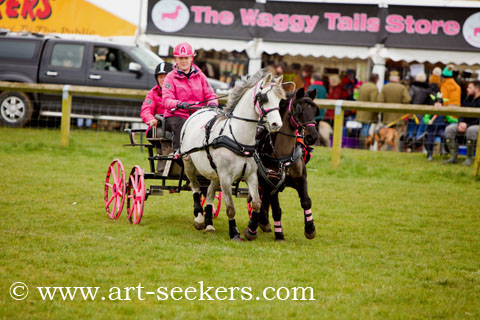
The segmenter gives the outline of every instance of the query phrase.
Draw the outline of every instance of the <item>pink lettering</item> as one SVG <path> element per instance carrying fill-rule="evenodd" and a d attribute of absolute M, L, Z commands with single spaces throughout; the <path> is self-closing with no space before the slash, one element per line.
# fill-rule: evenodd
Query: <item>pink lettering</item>
<path fill-rule="evenodd" d="M 213 23 L 214 24 L 218 24 L 219 22 L 218 15 L 218 11 L 214 10 L 211 10 L 211 7 L 208 7 L 208 9 L 205 13 L 205 21 L 203 21 L 207 24 Z"/>
<path fill-rule="evenodd" d="M 431 27 L 430 21 L 429 21 L 425 19 L 420 19 L 416 21 L 415 25 L 415 29 L 416 33 L 421 34 L 426 34 L 430 33 Z"/>
<path fill-rule="evenodd" d="M 338 13 L 331 13 L 328 12 L 324 13 L 324 18 L 328 20 L 328 30 L 336 30 L 336 21 L 341 15 Z"/>
<path fill-rule="evenodd" d="M 365 31 L 369 28 L 367 26 L 368 24 L 367 15 L 365 14 L 361 14 L 361 20 L 360 24 L 361 26 L 360 31 Z"/>
<path fill-rule="evenodd" d="M 353 26 L 354 30 L 358 31 L 359 29 L 360 31 L 360 15 L 357 13 L 355 13 L 354 16 L 353 24 L 354 24 Z"/>
<path fill-rule="evenodd" d="M 260 27 L 272 27 L 273 25 L 273 19 L 272 14 L 268 13 L 260 13 L 258 16 L 257 21 L 257 25 Z"/>
<path fill-rule="evenodd" d="M 242 22 L 243 25 L 248 26 L 255 26 L 258 13 L 259 13 L 259 9 L 249 9 L 247 10 L 243 8 L 240 10 Z"/>
<path fill-rule="evenodd" d="M 220 23 L 223 25 L 231 25 L 234 21 L 234 15 L 231 11 L 225 10 L 220 12 L 219 17 Z"/>
<path fill-rule="evenodd" d="M 400 33 L 404 31 L 403 17 L 400 15 L 394 15 L 396 14 L 387 16 L 386 20 L 386 24 L 387 24 L 385 28 L 388 32 L 395 33 Z"/>
<path fill-rule="evenodd" d="M 372 17 L 367 19 L 367 31 L 375 33 L 375 32 L 379 32 L 380 28 L 380 19 L 376 17 Z"/>
<path fill-rule="evenodd" d="M 447 21 L 446 21 L 443 28 L 445 34 L 451 36 L 457 35 L 460 31 L 460 25 L 457 21 L 451 20 Z"/>
<path fill-rule="evenodd" d="M 200 23 L 203 21 L 202 17 L 202 13 L 206 12 L 210 7 L 206 6 L 191 6 L 191 11 L 195 12 L 194 13 L 194 22 L 196 23 Z"/>
<path fill-rule="evenodd" d="M 338 19 L 338 26 L 337 26 L 339 31 L 352 31 L 353 29 L 353 19 L 350 17 L 346 16 L 343 16 Z"/>
<path fill-rule="evenodd" d="M 298 33 L 302 32 L 304 28 L 304 17 L 301 15 L 291 15 L 290 20 L 290 25 L 289 29 L 291 32 Z"/>
<path fill-rule="evenodd" d="M 287 14 L 276 14 L 274 17 L 274 23 L 273 30 L 277 31 L 278 32 L 285 32 L 287 29 L 288 31 L 288 23 L 289 15 Z"/>
<path fill-rule="evenodd" d="M 432 34 L 438 34 L 439 28 L 443 26 L 444 22 L 443 20 L 433 20 L 432 23 Z"/>
<path fill-rule="evenodd" d="M 314 30 L 319 19 L 319 16 L 316 15 L 314 16 L 305 15 L 305 20 L 306 24 L 305 33 L 312 33 Z"/>
<path fill-rule="evenodd" d="M 415 21 L 411 15 L 407 15 L 406 19 L 405 20 L 406 28 L 406 32 L 410 34 L 416 33 L 415 32 L 415 30 L 414 25 Z"/>
<path fill-rule="evenodd" d="M 461 26 L 457 21 L 453 20 L 446 21 L 440 20 L 433 20 L 421 19 L 415 20 L 412 15 L 407 15 L 405 18 L 400 15 L 389 15 L 386 19 L 386 25 L 385 29 L 389 32 L 394 33 L 398 33 L 405 32 L 409 34 L 416 34 L 423 35 L 430 34 L 434 35 L 438 34 L 441 28 L 443 28 L 443 32 L 447 35 L 453 36 L 458 34 L 461 30 Z"/>

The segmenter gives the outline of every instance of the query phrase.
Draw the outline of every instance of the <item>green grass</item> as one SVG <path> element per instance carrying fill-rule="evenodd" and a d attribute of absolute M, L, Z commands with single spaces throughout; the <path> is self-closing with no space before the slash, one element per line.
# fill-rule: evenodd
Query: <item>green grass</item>
<path fill-rule="evenodd" d="M 480 319 L 480 182 L 472 176 L 472 168 L 440 165 L 441 158 L 427 164 L 425 155 L 351 150 L 342 150 L 342 166 L 338 171 L 330 169 L 330 149 L 317 148 L 309 167 L 309 186 L 318 238 L 309 241 L 303 237 L 303 214 L 294 190 L 288 190 L 281 195 L 286 243 L 274 243 L 272 234 L 261 233 L 255 242 L 233 243 L 228 239 L 228 224 L 224 209 L 215 221 L 216 233 L 208 235 L 193 228 L 192 201 L 190 192 L 148 198 L 141 225 L 129 225 L 124 212 L 117 222 L 106 217 L 103 201 L 103 187 L 107 166 L 114 157 L 121 158 L 128 172 L 135 163 L 147 168 L 146 153 L 120 146 L 129 139 L 125 134 L 84 131 L 72 131 L 70 148 L 59 147 L 59 130 L 15 130 L 0 128 L 0 319 L 47 319 L 106 318 L 231 319 L 357 319 L 361 318 L 418 319 L 427 318 Z M 313 287 L 316 301 L 242 300 L 236 295 L 237 301 L 158 301 L 151 296 L 140 302 L 133 292 L 131 301 L 63 301 L 58 297 L 53 301 L 42 301 L 35 286 L 100 286 L 99 296 L 108 296 L 108 287 L 144 286 L 146 291 L 154 291 L 158 287 L 199 287 L 199 280 L 212 287 L 251 287 L 253 297 L 260 296 L 264 287 Z M 9 294 L 9 286 L 16 281 L 22 281 L 30 287 L 29 297 L 22 301 L 14 301 Z M 243 230 L 248 222 L 244 199 L 236 199 L 238 227 Z"/>

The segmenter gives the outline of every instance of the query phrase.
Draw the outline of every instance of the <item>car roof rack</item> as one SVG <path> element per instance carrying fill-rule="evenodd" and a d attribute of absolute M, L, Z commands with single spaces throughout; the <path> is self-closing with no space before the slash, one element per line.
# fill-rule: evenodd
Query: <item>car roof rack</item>
<path fill-rule="evenodd" d="M 48 34 L 46 35 L 42 33 L 33 32 L 27 31 L 26 30 L 14 32 L 10 30 L 5 28 L 1 28 L 0 31 L 0 35 L 3 36 L 13 36 L 26 37 L 45 38 L 61 38 L 56 35 L 52 35 Z"/>

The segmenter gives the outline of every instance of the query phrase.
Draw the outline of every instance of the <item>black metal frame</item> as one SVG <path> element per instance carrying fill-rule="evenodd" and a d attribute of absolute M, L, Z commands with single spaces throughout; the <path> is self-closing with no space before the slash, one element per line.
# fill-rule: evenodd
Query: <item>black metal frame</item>
<path fill-rule="evenodd" d="M 150 187 L 145 189 L 145 201 L 151 195 L 163 195 L 163 191 L 167 191 L 170 193 L 179 193 L 182 191 L 190 191 L 189 182 L 184 172 L 183 163 L 181 159 L 173 159 L 173 157 L 157 155 L 153 154 L 156 147 L 150 143 L 137 143 L 135 139 L 135 133 L 139 133 L 143 136 L 146 132 L 146 129 L 125 129 L 125 132 L 128 132 L 130 140 L 130 144 L 125 144 L 122 146 L 131 147 L 145 147 L 148 151 L 148 157 L 150 172 L 144 172 L 144 180 L 161 180 L 161 185 L 150 185 Z M 173 175 L 165 176 L 161 173 L 156 171 L 156 165 L 155 161 L 159 161 L 161 160 L 166 160 L 173 161 L 179 165 L 180 165 L 181 169 L 180 175 Z M 201 192 L 205 197 L 210 182 L 202 176 L 198 176 L 197 178 L 200 184 Z M 235 195 L 238 197 L 248 197 L 248 189 L 244 188 L 238 188 L 238 184 L 235 190 Z M 167 181 L 175 181 L 179 182 L 175 186 L 167 185 Z M 151 138 L 150 141 L 164 141 L 169 139 Z"/>

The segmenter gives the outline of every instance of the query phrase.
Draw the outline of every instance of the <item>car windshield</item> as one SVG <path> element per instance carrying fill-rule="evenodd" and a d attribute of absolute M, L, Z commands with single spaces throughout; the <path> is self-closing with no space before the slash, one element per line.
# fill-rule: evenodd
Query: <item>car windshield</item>
<path fill-rule="evenodd" d="M 149 69 L 153 71 L 159 63 L 164 62 L 161 58 L 151 51 L 140 47 L 133 47 L 131 51 L 134 56 L 139 60 L 143 62 L 148 68 Z"/>

